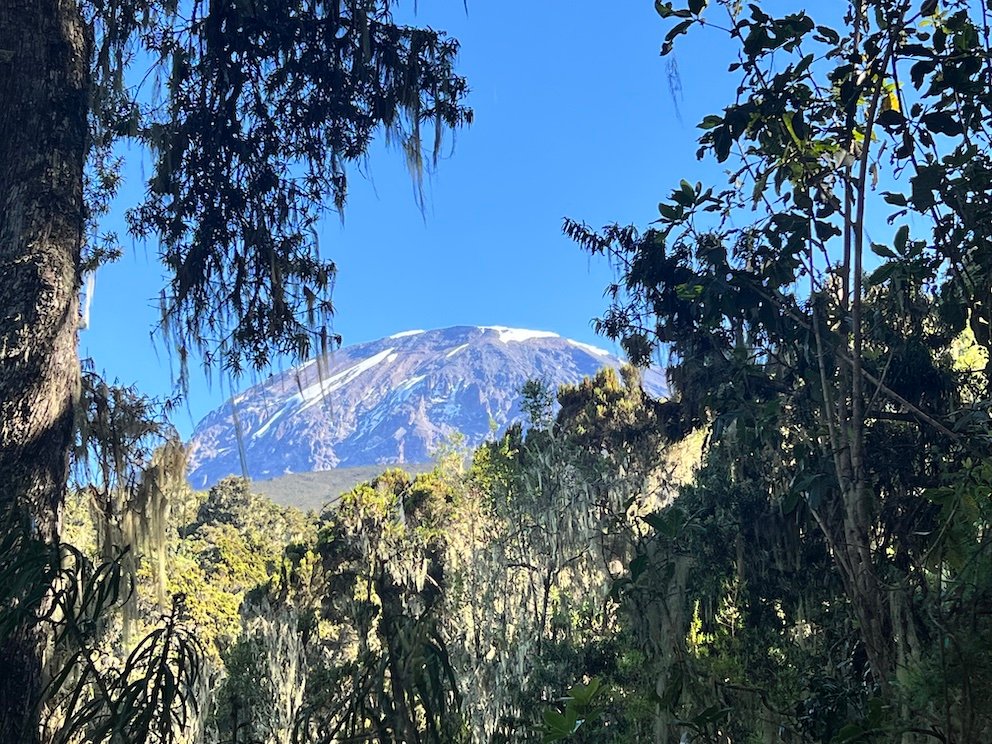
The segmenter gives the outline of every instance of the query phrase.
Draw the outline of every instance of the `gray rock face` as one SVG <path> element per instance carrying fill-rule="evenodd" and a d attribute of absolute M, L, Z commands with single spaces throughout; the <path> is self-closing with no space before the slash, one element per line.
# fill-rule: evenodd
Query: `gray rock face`
<path fill-rule="evenodd" d="M 249 477 L 261 480 L 287 474 L 375 464 L 424 462 L 456 431 L 464 435 L 468 446 L 480 444 L 494 427 L 499 431 L 521 416 L 519 388 L 529 379 L 544 379 L 555 389 L 560 384 L 575 383 L 606 366 L 618 367 L 622 361 L 603 350 L 546 332 L 500 327 L 460 326 L 430 331 L 409 331 L 372 342 L 341 348 L 322 360 L 312 360 L 246 390 L 202 420 L 195 428 L 190 444 L 189 475 L 193 487 L 206 488 L 227 475 L 243 473 L 238 444 L 239 435 Z M 665 394 L 664 377 L 658 370 L 648 370 L 643 377 L 646 390 L 657 395 Z"/>

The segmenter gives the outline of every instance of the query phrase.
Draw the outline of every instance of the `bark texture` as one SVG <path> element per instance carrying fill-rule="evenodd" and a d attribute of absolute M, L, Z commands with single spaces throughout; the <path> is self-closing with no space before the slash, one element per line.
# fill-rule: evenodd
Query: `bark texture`
<path fill-rule="evenodd" d="M 83 167 L 85 156 L 89 76 L 87 33 L 77 0 L 0 0 L 0 509 L 2 529 L 25 529 L 27 539 L 50 545 L 58 540 L 79 374 L 77 347 L 79 263 L 83 221 Z M 36 705 L 42 682 L 45 635 L 35 623 L 26 622 L 0 644 L 0 744 L 36 742 L 39 738 Z"/>

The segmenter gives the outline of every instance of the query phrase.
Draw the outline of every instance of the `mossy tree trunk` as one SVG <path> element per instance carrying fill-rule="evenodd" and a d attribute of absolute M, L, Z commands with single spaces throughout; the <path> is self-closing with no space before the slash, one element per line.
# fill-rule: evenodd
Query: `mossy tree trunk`
<path fill-rule="evenodd" d="M 27 541 L 49 545 L 57 542 L 66 485 L 74 403 L 79 379 L 77 340 L 79 265 L 83 226 L 83 165 L 85 157 L 89 77 L 88 32 L 76 0 L 4 0 L 0 5 L 0 360 L 0 499 L 5 529 L 24 529 Z M 36 704 L 41 689 L 45 636 L 36 623 L 25 622 L 0 644 L 0 742 L 35 742 L 39 738 Z"/>

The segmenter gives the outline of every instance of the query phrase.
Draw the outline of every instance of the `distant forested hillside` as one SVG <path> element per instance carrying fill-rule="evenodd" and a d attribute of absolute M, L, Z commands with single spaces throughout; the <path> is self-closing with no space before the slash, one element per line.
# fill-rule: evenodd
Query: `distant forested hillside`
<path fill-rule="evenodd" d="M 289 474 L 268 480 L 251 481 L 251 492 L 262 495 L 279 505 L 293 507 L 306 511 L 311 510 L 319 511 L 337 499 L 341 494 L 351 490 L 360 483 L 370 481 L 381 473 L 388 466 L 379 465 L 337 468 L 329 470 Z M 411 474 L 419 474 L 429 471 L 433 466 L 429 464 L 404 464 L 401 469 Z"/>

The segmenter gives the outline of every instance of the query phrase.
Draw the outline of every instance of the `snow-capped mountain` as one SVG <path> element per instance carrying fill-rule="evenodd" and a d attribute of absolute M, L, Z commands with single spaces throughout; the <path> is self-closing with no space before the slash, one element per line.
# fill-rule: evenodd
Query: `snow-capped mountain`
<path fill-rule="evenodd" d="M 552 386 L 577 382 L 606 366 L 619 367 L 621 361 L 603 349 L 563 338 L 551 332 L 498 327 L 461 326 L 429 331 L 406 331 L 376 341 L 345 347 L 277 375 L 242 392 L 203 419 L 194 429 L 189 452 L 189 477 L 193 487 L 208 487 L 224 476 L 242 473 L 241 453 L 249 476 L 255 479 L 273 478 L 288 473 L 384 463 L 419 463 L 428 461 L 435 450 L 454 432 L 462 433 L 470 447 L 478 444 L 496 427 L 501 430 L 520 415 L 520 387 L 529 379 L 544 379 Z M 662 373 L 649 369 L 644 376 L 645 389 L 660 396 L 666 390 Z"/>

